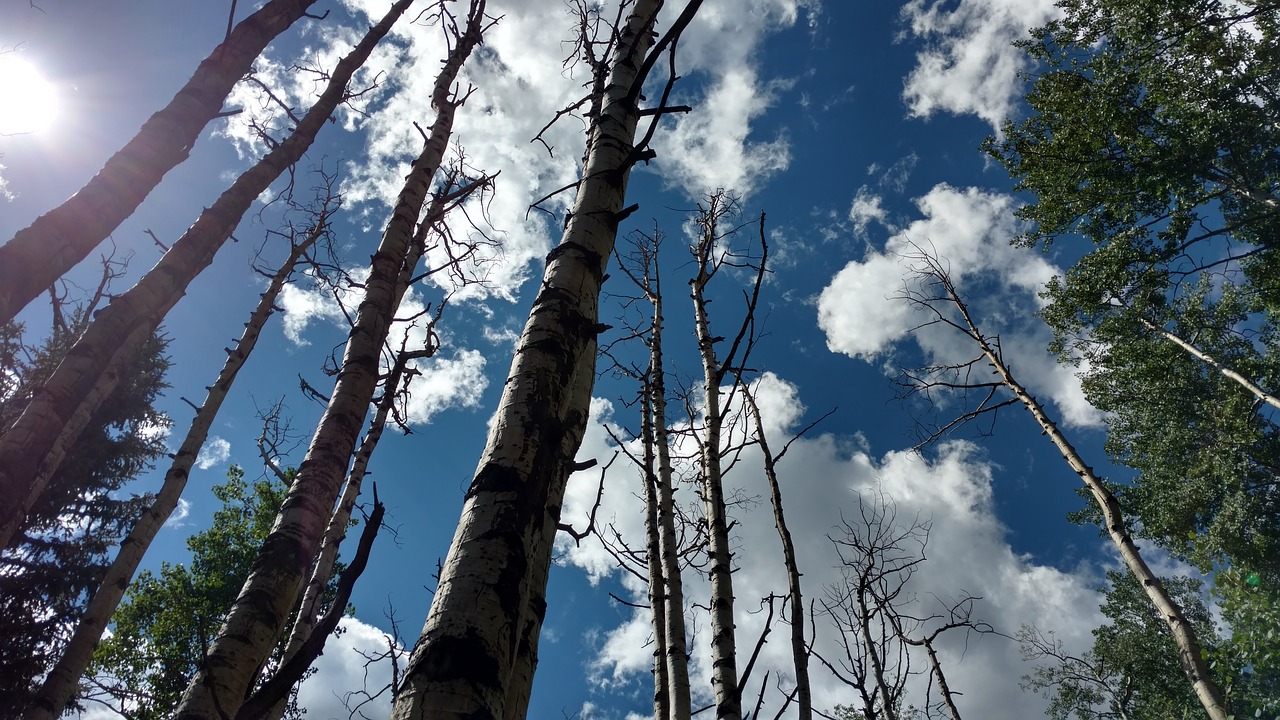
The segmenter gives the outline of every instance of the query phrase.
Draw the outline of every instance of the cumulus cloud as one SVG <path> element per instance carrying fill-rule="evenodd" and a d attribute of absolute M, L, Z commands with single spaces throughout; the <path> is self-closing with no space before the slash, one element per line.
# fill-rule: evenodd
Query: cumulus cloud
<path fill-rule="evenodd" d="M 1013 215 L 1017 203 L 1011 196 L 972 188 L 961 189 L 942 183 L 914 201 L 922 216 L 888 239 L 882 251 L 870 251 L 862 260 L 848 263 L 818 296 L 818 318 L 830 350 L 868 361 L 884 360 L 908 336 L 925 353 L 925 364 L 936 365 L 968 360 L 977 352 L 962 335 L 943 325 L 916 328 L 929 319 L 902 295 L 922 291 L 911 257 L 925 251 L 941 259 L 987 334 L 1001 333 L 1005 355 L 1017 369 L 1020 381 L 1054 399 L 1068 425 L 1097 425 L 1102 417 L 1086 402 L 1074 368 L 1061 366 L 1046 350 L 1050 332 L 1027 311 L 1043 306 L 1038 293 L 1059 270 L 1038 253 L 1009 244 L 1019 227 Z"/>
<path fill-rule="evenodd" d="M 195 466 L 202 470 L 208 470 L 229 460 L 231 448 L 230 442 L 218 436 L 211 436 L 207 440 L 197 456 Z"/>
<path fill-rule="evenodd" d="M 841 583 L 839 562 L 826 533 L 835 533 L 843 518 L 856 518 L 858 497 L 882 491 L 895 503 L 899 519 L 921 518 L 933 523 L 925 565 L 910 580 L 902 597 L 916 597 L 923 612 L 933 612 L 934 597 L 955 599 L 963 593 L 983 596 L 974 615 L 1011 634 L 1024 622 L 1055 630 L 1070 650 L 1080 651 L 1092 641 L 1089 631 L 1098 621 L 1097 575 L 1091 568 L 1069 572 L 1041 564 L 1015 551 L 995 514 L 991 464 L 977 447 L 967 442 L 947 442 L 929 457 L 897 450 L 874 456 L 858 438 L 824 435 L 797 440 L 778 470 L 808 599 L 822 599 L 825 586 Z M 727 477 L 726 495 L 755 500 L 733 510 L 737 641 L 741 657 L 746 657 L 764 625 L 759 598 L 786 591 L 779 546 L 757 448 L 749 448 Z M 1026 671 L 1015 643 L 997 636 L 945 637 L 939 651 L 963 713 L 977 717 L 1032 717 L 1044 714 L 1044 699 L 1020 690 L 1018 680 Z M 652 658 L 649 614 L 637 609 L 601 635 L 591 666 L 597 685 L 616 693 L 621 686 L 642 687 L 649 681 Z M 702 573 L 690 572 L 684 577 L 693 646 L 692 682 L 700 704 L 710 701 L 709 619 L 695 604 L 706 605 L 710 586 Z M 794 385 L 769 374 L 756 387 L 772 447 L 781 447 L 800 424 L 804 409 Z M 636 547 L 643 547 L 643 514 L 634 511 L 639 476 L 612 477 L 597 519 Z M 560 543 L 567 562 L 598 578 L 617 572 L 614 559 L 596 543 Z M 583 524 L 595 500 L 596 479 L 576 475 L 570 482 L 564 515 L 566 522 Z M 788 642 L 776 641 L 765 644 L 754 672 L 755 685 L 766 670 L 788 687 L 792 673 Z M 825 709 L 854 700 L 853 692 L 815 662 L 811 670 L 815 696 Z M 598 425 L 590 430 L 579 458 L 610 456 L 614 446 Z M 826 616 L 816 617 L 816 650 L 830 658 L 837 654 L 835 631 Z M 637 601 L 645 602 L 643 584 L 626 573 L 617 576 Z M 693 518 L 699 516 L 693 489 L 681 483 L 678 493 Z M 604 400 L 593 402 L 594 417 L 611 422 L 616 409 Z M 766 693 L 768 713 L 777 709 L 778 695 Z M 911 688 L 922 698 L 922 684 Z M 775 626 L 774 637 L 787 628 Z"/>
<path fill-rule="evenodd" d="M 908 26 L 907 33 L 927 44 L 917 55 L 916 66 L 907 77 L 903 94 L 911 115 L 926 118 L 938 111 L 975 115 L 988 122 L 998 134 L 1004 121 L 1013 116 L 1015 104 L 1023 88 L 1018 74 L 1031 67 L 1022 50 L 1012 46 L 1013 41 L 1027 38 L 1029 29 L 1044 24 L 1060 13 L 1053 0 L 962 0 L 958 3 L 935 0 L 909 0 L 902 9 L 902 17 Z"/>
<path fill-rule="evenodd" d="M 438 358 L 414 361 L 412 365 L 420 374 L 410 379 L 406 386 L 410 394 L 407 406 L 409 422 L 416 424 L 428 424 L 434 415 L 452 407 L 467 408 L 479 407 L 481 395 L 488 385 L 488 379 L 484 372 L 486 364 L 485 357 L 479 351 L 463 349 L 454 352 L 452 359 Z"/>

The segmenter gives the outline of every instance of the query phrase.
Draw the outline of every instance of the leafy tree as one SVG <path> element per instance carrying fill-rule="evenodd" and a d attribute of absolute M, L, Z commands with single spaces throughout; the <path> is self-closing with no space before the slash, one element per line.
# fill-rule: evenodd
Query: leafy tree
<path fill-rule="evenodd" d="M 272 476 L 249 483 L 240 467 L 231 466 L 225 483 L 214 486 L 213 493 L 223 506 L 214 514 L 211 527 L 188 538 L 187 545 L 193 556 L 190 565 L 164 563 L 158 574 L 143 570 L 132 585 L 126 599 L 114 617 L 113 633 L 99 645 L 92 670 L 98 688 L 89 697 L 127 710 L 129 716 L 143 720 L 170 716 L 248 575 L 288 490 L 285 484 Z"/>
<path fill-rule="evenodd" d="M 1276 323 L 1280 307 L 1280 222 L 1280 2 L 1262 0 L 1064 0 L 1062 18 L 1036 30 L 1024 48 L 1043 65 L 1027 98 L 1033 114 L 984 146 L 1034 198 L 1018 214 L 1030 222 L 1020 241 L 1033 246 L 1084 238 L 1087 252 L 1062 278 L 1050 284 L 1043 315 L 1056 332 L 1056 348 L 1066 359 L 1086 359 L 1085 390 L 1090 400 L 1112 418 L 1107 448 L 1113 459 L 1139 471 L 1133 484 L 1111 486 L 1143 534 L 1207 572 L 1215 569 L 1218 598 L 1232 598 L 1229 638 L 1246 638 L 1274 623 L 1276 592 L 1241 586 L 1240 576 L 1275 578 L 1280 566 L 1280 433 L 1270 406 L 1280 375 Z M 1264 677 L 1238 648 L 1221 657 L 1260 683 Z M 1266 654 L 1246 653 L 1267 669 Z M 1225 367 L 1254 386 L 1228 379 Z"/>
<path fill-rule="evenodd" d="M 1021 241 L 1046 244 L 1081 234 L 1095 247 L 1050 288 L 1044 316 L 1057 333 L 1057 349 L 1066 356 L 1090 361 L 1086 389 L 1093 404 L 1115 415 L 1109 448 L 1114 458 L 1141 471 L 1139 486 L 1120 493 L 1149 535 L 1206 570 L 1217 559 L 1277 562 L 1276 426 L 1253 405 L 1253 398 L 1168 341 L 1159 331 L 1169 330 L 1267 388 L 1279 378 L 1273 327 L 1280 296 L 1274 273 L 1280 178 L 1280 59 L 1280 4 L 1250 0 L 1066 0 L 1063 18 L 1035 31 L 1024 47 L 1045 66 L 1027 98 L 1034 115 L 1020 124 L 1008 123 L 1004 140 L 989 140 L 985 149 L 1006 165 L 1020 188 L 1036 196 L 1018 214 L 1032 223 Z"/>
<path fill-rule="evenodd" d="M 52 477 L 47 491 L 26 517 L 11 545 L 0 556 L 0 638 L 0 707 L 21 708 L 29 702 L 34 684 L 55 660 L 111 559 L 110 551 L 146 507 L 149 498 L 122 493 L 122 488 L 164 453 L 163 431 L 170 421 L 152 406 L 166 385 L 163 378 L 170 364 L 164 354 L 167 340 L 153 335 L 125 365 L 124 379 L 91 418 L 70 451 L 68 460 Z M 0 428 L 9 427 L 46 377 L 52 372 L 84 326 L 95 302 L 70 314 L 55 313 L 55 332 L 37 348 L 23 342 L 23 326 L 12 323 L 0 328 Z"/>
<path fill-rule="evenodd" d="M 1164 720 L 1203 717 L 1203 712 L 1189 684 L 1169 681 L 1181 674 L 1173 642 L 1133 575 L 1109 570 L 1102 611 L 1108 622 L 1092 631 L 1095 639 L 1092 649 L 1079 658 L 1063 653 L 1060 643 L 1027 626 L 1017 635 L 1026 660 L 1047 661 L 1024 678 L 1023 688 L 1039 691 L 1051 700 L 1048 713 L 1055 720 L 1103 720 L 1114 718 L 1129 720 Z M 1173 598 L 1179 603 L 1206 647 L 1214 641 L 1213 625 L 1200 594 L 1200 581 L 1188 577 L 1180 577 L 1162 580 Z"/>

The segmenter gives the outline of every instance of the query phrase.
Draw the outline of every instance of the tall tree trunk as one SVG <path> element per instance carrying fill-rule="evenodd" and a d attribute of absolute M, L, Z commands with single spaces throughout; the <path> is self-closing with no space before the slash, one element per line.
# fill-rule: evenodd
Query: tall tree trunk
<path fill-rule="evenodd" d="M 378 379 L 380 354 L 395 313 L 401 273 L 413 245 L 414 233 L 428 192 L 447 149 L 457 109 L 466 98 L 453 94 L 453 85 L 464 62 L 481 40 L 486 25 L 485 0 L 472 0 L 466 22 L 437 78 L 431 99 L 437 115 L 423 149 L 412 165 L 371 265 L 371 270 L 349 337 L 334 390 L 274 526 L 263 545 L 253 568 L 201 667 L 191 681 L 175 716 L 179 720 L 217 720 L 224 715 L 235 715 L 256 672 L 279 639 L 328 523 Z M 402 12 L 411 0 L 403 0 L 395 6 Z"/>
<path fill-rule="evenodd" d="M 669 440 L 666 417 L 665 372 L 662 345 L 663 323 L 663 303 L 655 253 L 653 289 L 649 294 L 654 310 L 650 341 L 651 390 L 649 399 L 653 409 L 653 429 L 657 464 L 656 473 L 660 551 L 666 588 L 663 612 L 665 623 L 666 659 L 670 701 L 669 706 L 672 720 L 683 720 L 691 717 L 691 708 L 684 600 L 678 539 L 675 529 L 674 495 Z"/>
<path fill-rule="evenodd" d="M 601 109 L 591 120 L 583 179 L 561 243 L 548 257 L 543 281 L 518 345 L 508 379 L 458 525 L 424 629 L 409 662 L 393 712 L 394 718 L 508 718 L 507 707 L 523 700 L 546 605 L 546 581 L 566 482 L 585 431 L 594 376 L 599 292 L 620 221 L 630 212 L 622 209 L 630 167 L 636 160 L 632 147 L 638 116 L 636 92 L 661 0 L 637 0 L 619 36 Z"/>
<path fill-rule="evenodd" d="M 792 537 L 785 520 L 780 486 L 776 471 L 777 458 L 772 452 L 765 434 L 761 413 L 750 388 L 744 387 L 743 396 L 754 420 L 757 440 L 764 457 L 764 469 L 770 489 L 770 498 L 774 513 L 775 524 L 783 549 L 784 565 L 788 578 L 792 653 L 797 685 L 796 694 L 799 720 L 812 720 L 813 712 L 808 667 L 809 654 L 804 635 L 804 611 L 799 569 Z"/>
<path fill-rule="evenodd" d="M 654 694 L 654 720 L 669 719 L 671 701 L 669 671 L 666 662 L 668 653 L 667 624 L 665 613 L 670 609 L 666 599 L 666 582 L 662 563 L 659 521 L 659 512 L 652 402 L 652 375 L 662 370 L 651 365 L 643 383 L 641 402 L 642 411 L 641 436 L 643 448 L 643 484 L 645 508 L 646 559 L 649 588 L 648 592 L 654 639 Z"/>
<path fill-rule="evenodd" d="M 732 555 L 730 550 L 727 511 L 722 482 L 721 451 L 722 410 L 720 400 L 720 369 L 709 324 L 704 290 L 714 271 L 712 255 L 715 251 L 717 208 L 714 197 L 702 228 L 703 234 L 696 249 L 697 275 L 691 284 L 695 316 L 695 327 L 704 375 L 703 389 L 705 422 L 704 436 L 700 440 L 700 465 L 703 500 L 707 525 L 711 588 L 710 600 L 712 681 L 718 720 L 741 720 L 741 702 L 738 686 L 734 616 L 734 595 L 732 581 Z"/>
<path fill-rule="evenodd" d="M 157 533 L 171 515 L 186 485 L 192 466 L 225 399 L 240 370 L 254 349 L 261 331 L 273 313 L 275 301 L 297 262 L 325 232 L 332 210 L 328 203 L 334 200 L 330 195 L 320 211 L 314 227 L 303 241 L 294 245 L 288 257 L 274 275 L 247 323 L 240 339 L 229 355 L 215 382 L 208 389 L 206 397 L 198 410 L 151 506 L 135 523 L 86 608 L 81 620 L 58 661 L 49 672 L 26 716 L 26 720 L 52 720 L 60 716 L 75 692 L 108 623 L 117 608 L 143 557 Z"/>
<path fill-rule="evenodd" d="M 237 25 L 203 62 L 165 108 L 152 115 L 139 131 L 80 191 L 18 233 L 0 248 L 0 326 L 8 322 L 29 302 L 85 257 L 136 209 L 167 172 L 186 159 L 203 128 L 220 113 L 225 98 L 268 44 L 300 18 L 316 0 L 272 0 Z"/>
<path fill-rule="evenodd" d="M 1158 333 L 1178 347 L 1216 370 L 1225 377 L 1234 381 L 1253 395 L 1259 403 L 1264 402 L 1280 410 L 1280 398 L 1268 393 L 1255 383 L 1240 373 L 1226 366 L 1209 354 L 1204 352 L 1178 335 L 1151 321 L 1146 318 L 1140 318 L 1141 324 L 1154 332 Z"/>
<path fill-rule="evenodd" d="M 341 495 L 328 523 L 304 590 L 294 623 L 289 632 L 282 663 L 288 663 L 308 642 L 315 629 L 323 595 L 332 577 L 340 545 L 346 533 L 355 504 L 360 494 L 370 459 L 381 438 L 410 361 L 433 356 L 438 348 L 430 342 L 424 349 L 411 351 L 401 348 L 382 386 L 382 394 L 369 428 L 356 453 Z M 394 306 L 398 308 L 413 279 L 419 261 L 425 249 L 427 235 L 436 229 L 447 213 L 451 203 L 463 200 L 474 191 L 491 183 L 492 177 L 484 176 L 452 192 L 445 192 L 452 183 L 448 182 L 441 192 L 433 198 L 406 255 L 396 286 Z M 279 720 L 287 709 L 287 702 L 281 701 L 272 707 L 267 720 Z M 428 337 L 434 337 L 429 333 L 436 323 L 433 319 L 428 328 Z"/>
<path fill-rule="evenodd" d="M 243 174 L 198 219 L 138 283 L 100 312 L 16 422 L 0 439 L 0 496 L 9 500 L 0 507 L 0 548 L 8 547 L 14 533 L 94 411 L 119 381 L 119 359 L 127 356 L 155 330 L 195 277 L 212 262 L 215 253 L 225 242 L 251 204 L 286 168 L 299 161 L 338 104 L 345 99 L 347 82 L 413 0 L 399 0 L 388 13 L 336 67 L 323 93 L 289 137 Z"/>
<path fill-rule="evenodd" d="M 959 310 L 966 334 L 976 342 L 1004 384 L 1027 409 L 1089 490 L 1102 514 L 1104 529 L 1117 548 L 1125 565 L 1143 588 L 1149 599 L 1169 629 L 1179 650 L 1182 667 L 1198 699 L 1211 720 L 1227 720 L 1228 714 L 1221 691 L 1214 682 L 1194 629 L 1179 606 L 1145 562 L 1128 531 L 1123 513 L 1115 496 L 1087 464 L 1034 397 L 1014 378 L 999 352 L 990 344 L 974 323 L 962 298 L 936 259 L 927 256 L 927 272 L 940 283 L 948 298 Z"/>

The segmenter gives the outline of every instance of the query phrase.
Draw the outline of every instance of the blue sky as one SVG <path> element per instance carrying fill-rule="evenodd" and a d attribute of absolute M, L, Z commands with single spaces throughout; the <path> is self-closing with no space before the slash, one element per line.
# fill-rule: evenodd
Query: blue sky
<path fill-rule="evenodd" d="M 1048 0 L 853 3 L 845 0 L 708 0 L 682 42 L 676 100 L 695 111 L 663 124 L 654 141 L 658 159 L 632 175 L 629 199 L 641 205 L 621 231 L 660 227 L 669 235 L 664 261 L 673 377 L 696 377 L 683 224 L 700 197 L 721 186 L 740 194 L 744 222 L 765 210 L 774 263 L 763 297 L 768 337 L 758 354 L 761 401 L 775 446 L 832 407 L 839 410 L 792 450 L 781 471 L 810 597 L 838 578 L 827 535 L 858 492 L 878 486 L 897 501 L 900 515 L 933 518 L 928 562 L 910 586 L 921 602 L 966 591 L 983 596 L 976 613 L 1007 634 L 1030 622 L 1082 650 L 1098 617 L 1095 585 L 1113 560 L 1095 530 L 1068 525 L 1064 515 L 1079 506 L 1073 475 L 1023 412 L 1004 412 L 989 438 L 971 430 L 915 455 L 911 407 L 894 398 L 896 368 L 967 359 L 975 354 L 946 332 L 908 332 L 919 320 L 896 296 L 909 281 L 899 254 L 926 243 L 943 255 L 989 331 L 1000 333 L 1016 374 L 1062 418 L 1091 461 L 1103 468 L 1101 420 L 1083 401 L 1072 369 L 1057 366 L 1044 350 L 1048 335 L 1034 318 L 1037 288 L 1071 258 L 1010 247 L 1017 202 L 1006 175 L 976 149 L 1005 117 L 1018 116 L 1024 61 L 1010 43 L 1054 13 Z M 387 434 L 370 468 L 397 532 L 384 534 L 354 597 L 358 615 L 302 693 L 315 718 L 343 717 L 332 691 L 358 688 L 364 671 L 352 647 L 380 648 L 390 606 L 409 645 L 425 617 L 436 559 L 444 555 L 541 268 L 559 227 L 526 205 L 574 178 L 583 124 L 567 118 L 547 135 L 555 154 L 529 140 L 576 92 L 585 75 L 560 68 L 571 23 L 560 0 L 493 1 L 489 10 L 502 18 L 464 74 L 477 90 L 459 115 L 457 139 L 474 167 L 502 173 L 485 215 L 496 249 L 482 267 L 488 282 L 456 291 L 439 329 L 444 346 L 415 382 L 411 435 Z M 226 30 L 222 4 L 139 1 L 122 4 L 11 3 L 0 10 L 0 48 L 12 48 L 53 82 L 60 100 L 55 120 L 26 134 L 0 138 L 0 238 L 6 238 L 79 187 L 175 91 Z M 564 542 L 555 571 L 532 713 L 618 719 L 651 712 L 645 618 L 608 598 L 642 593 L 596 544 Z M 420 140 L 412 122 L 430 123 L 429 89 L 441 50 L 439 30 L 402 23 L 393 41 L 376 53 L 363 79 L 380 85 L 362 114 L 346 113 L 323 133 L 307 163 L 340 172 L 346 201 L 339 243 L 349 265 L 358 266 L 376 244 L 389 202 Z M 204 526 L 215 508 L 208 490 L 234 461 L 258 473 L 256 409 L 284 399 L 298 436 L 307 437 L 321 409 L 297 393 L 297 374 L 323 388 L 322 362 L 346 334 L 325 295 L 304 282 L 290 291 L 215 426 L 208 456 L 188 488 L 183 518 L 164 531 L 147 562 L 182 561 L 184 536 Z M 166 321 L 174 364 L 165 405 L 181 432 L 190 412 L 180 398 L 201 398 L 263 285 L 247 265 L 274 219 L 270 210 L 251 216 Z M 144 229 L 172 241 L 260 149 L 242 123 L 262 106 L 246 89 L 229 103 L 247 112 L 207 128 L 188 162 L 176 169 L 112 238 L 134 279 L 159 257 Z M 987 636 L 943 647 L 950 680 L 968 717 L 1029 717 L 1043 713 L 1044 701 L 1017 688 L 1025 667 L 1013 641 Z M 383 0 L 323 0 L 328 20 L 302 23 L 271 48 L 257 69 L 299 107 L 315 87 L 292 64 L 330 65 L 349 47 L 366 14 L 382 15 Z M 759 505 L 736 511 L 740 646 L 751 646 L 759 629 L 758 598 L 785 589 L 771 514 Z M 640 421 L 625 404 L 636 389 L 606 372 L 596 385 L 595 417 L 580 457 L 607 460 L 615 450 L 599 422 L 635 430 Z M 610 472 L 601 517 L 626 537 L 639 537 L 635 480 L 620 460 Z M 563 518 L 581 526 L 596 492 L 594 470 L 572 479 Z M 725 277 L 711 322 L 736 328 L 743 277 Z M 728 480 L 747 497 L 768 498 L 750 451 Z M 783 628 L 776 628 L 748 692 L 753 698 L 764 669 L 788 670 Z M 695 696 L 707 699 L 706 620 L 695 613 Z M 825 708 L 853 699 L 829 674 L 815 668 L 816 701 Z M 419 287 L 408 301 L 422 307 L 455 288 Z M 606 297 L 601 318 L 610 323 L 622 310 Z M 625 294 L 624 278 L 616 271 L 606 293 Z M 23 316 L 33 328 L 45 320 L 37 306 Z M 687 593 L 705 592 L 706 582 L 690 577 Z M 833 639 L 818 618 L 819 648 Z"/>

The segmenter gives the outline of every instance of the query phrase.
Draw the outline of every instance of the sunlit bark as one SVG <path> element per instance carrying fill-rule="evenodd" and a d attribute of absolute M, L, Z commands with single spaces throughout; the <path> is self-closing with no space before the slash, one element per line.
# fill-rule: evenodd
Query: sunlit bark
<path fill-rule="evenodd" d="M 734 594 L 732 580 L 732 554 L 730 548 L 726 500 L 723 489 L 721 459 L 722 412 L 720 398 L 721 365 L 714 347 L 716 340 L 711 334 L 704 291 L 716 268 L 713 255 L 717 250 L 717 221 L 723 211 L 718 204 L 720 196 L 712 196 L 708 209 L 700 220 L 702 234 L 695 249 L 695 261 L 698 266 L 697 276 L 690 282 L 695 313 L 695 327 L 703 371 L 704 433 L 699 439 L 701 488 L 708 538 L 707 551 L 710 563 L 711 597 L 710 601 L 712 682 L 718 720 L 740 720 L 741 704 L 738 681 L 734 616 Z"/>
<path fill-rule="evenodd" d="M 600 111 L 592 116 L 582 181 L 560 245 L 548 256 L 546 271 L 522 336 L 447 558 L 424 629 L 408 665 L 393 711 L 394 718 L 510 718 L 509 706 L 523 703 L 535 661 L 536 641 L 546 608 L 546 584 L 565 486 L 586 427 L 594 375 L 599 293 L 619 223 L 626 215 L 623 205 L 638 114 L 636 89 L 661 1 L 641 0 L 635 4 L 619 34 Z"/>
<path fill-rule="evenodd" d="M 293 133 L 235 181 L 198 219 L 135 286 L 101 310 L 15 424 L 0 439 L 0 496 L 8 499 L 0 508 L 0 547 L 5 547 L 95 409 L 118 383 L 120 361 L 152 334 L 195 277 L 210 264 L 254 200 L 288 167 L 299 161 L 337 106 L 347 97 L 346 84 L 412 0 L 401 0 L 334 70 L 324 92 L 298 124 Z"/>
<path fill-rule="evenodd" d="M 76 194 L 39 218 L 0 248 L 0 326 L 8 322 L 27 304 L 83 259 L 135 210 L 168 171 L 186 159 L 203 128 L 220 113 L 225 98 L 266 46 L 306 13 L 315 0 L 271 0 L 232 29 L 165 108 L 152 115 L 135 136 Z"/>

